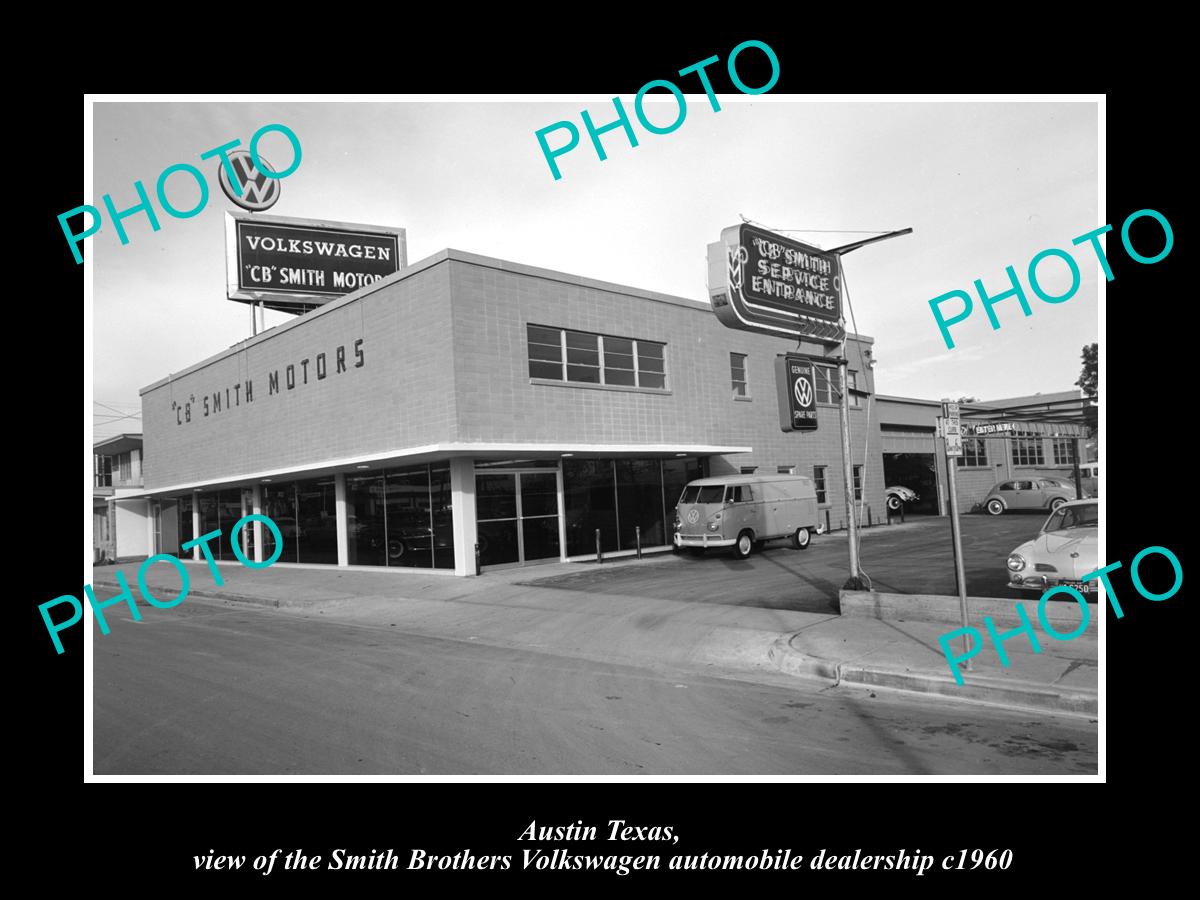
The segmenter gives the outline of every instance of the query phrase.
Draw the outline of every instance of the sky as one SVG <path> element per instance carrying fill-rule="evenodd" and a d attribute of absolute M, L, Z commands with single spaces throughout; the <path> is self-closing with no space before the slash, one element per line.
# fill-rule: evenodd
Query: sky
<path fill-rule="evenodd" d="M 209 177 L 208 205 L 192 219 L 174 219 L 158 210 L 161 228 L 156 233 L 141 213 L 124 221 L 130 243 L 122 246 L 110 221 L 84 244 L 93 271 L 96 437 L 140 429 L 138 390 L 250 336 L 249 306 L 226 299 L 224 211 L 237 209 L 217 187 L 215 160 L 200 161 L 199 154 L 236 138 L 245 145 L 260 126 L 281 122 L 297 133 L 303 157 L 268 214 L 404 227 L 412 263 L 448 247 L 707 302 L 706 247 L 743 217 L 824 249 L 869 236 L 853 232 L 913 228 L 913 234 L 867 246 L 844 257 L 846 280 L 858 331 L 875 338 L 877 392 L 934 399 L 970 395 L 984 400 L 1075 389 L 1082 346 L 1097 340 L 1099 264 L 1093 251 L 1070 240 L 1098 227 L 1097 108 L 1095 101 L 805 102 L 800 97 L 719 95 L 719 112 L 701 95 L 688 95 L 685 121 L 672 134 L 652 135 L 631 118 L 640 144 L 632 148 L 620 128 L 602 136 L 608 159 L 597 159 L 579 115 L 587 108 L 598 127 L 616 117 L 609 97 L 498 102 L 96 102 L 93 106 L 93 196 L 82 201 L 100 207 L 107 192 L 118 210 L 137 203 L 134 181 L 141 180 L 152 197 L 159 173 L 174 163 L 191 162 Z M 955 348 L 947 350 L 928 301 L 955 289 L 974 294 L 977 278 L 993 296 L 1011 288 L 1005 267 L 1015 268 L 1033 312 L 1026 318 L 1012 298 L 995 306 L 1002 327 L 993 331 L 977 296 L 973 316 L 951 330 Z M 1080 265 L 1082 284 L 1070 301 L 1049 305 L 1032 294 L 1026 273 L 1033 256 L 1049 247 L 1069 251 Z M 555 181 L 534 136 L 536 131 L 564 119 L 581 130 L 580 146 L 557 159 L 563 177 Z M 1048 258 L 1037 271 L 1046 293 L 1062 294 L 1070 283 L 1065 262 Z M 279 170 L 290 165 L 291 147 L 280 134 L 267 134 L 258 149 Z M 182 210 L 195 205 L 200 189 L 178 174 L 170 180 L 169 199 Z M 646 103 L 649 120 L 666 125 L 678 113 L 674 99 Z M 291 317 L 267 311 L 268 327 Z"/>

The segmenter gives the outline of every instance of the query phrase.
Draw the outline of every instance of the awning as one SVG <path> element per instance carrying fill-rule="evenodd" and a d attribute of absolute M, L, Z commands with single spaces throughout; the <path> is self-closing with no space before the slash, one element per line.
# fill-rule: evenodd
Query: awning
<path fill-rule="evenodd" d="M 742 454 L 754 452 L 750 446 L 675 444 L 462 443 L 455 442 L 369 454 L 273 469 L 230 474 L 223 477 L 148 489 L 128 497 L 160 497 L 184 494 L 194 491 L 251 486 L 265 481 L 330 476 L 339 472 L 353 474 L 365 468 L 374 469 L 395 466 L 406 466 L 463 457 L 492 460 L 512 459 L 556 459 L 566 455 L 581 458 L 593 457 L 662 458 Z"/>

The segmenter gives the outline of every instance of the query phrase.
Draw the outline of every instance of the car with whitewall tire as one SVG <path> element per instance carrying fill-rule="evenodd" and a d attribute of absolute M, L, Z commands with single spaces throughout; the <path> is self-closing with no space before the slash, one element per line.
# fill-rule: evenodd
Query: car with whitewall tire
<path fill-rule="evenodd" d="M 1062 479 L 1042 476 L 1033 478 L 1017 479 L 997 483 L 983 500 L 983 507 L 988 514 L 997 515 L 1016 510 L 1043 510 L 1052 511 L 1069 502 L 1087 498 L 1086 491 L 1081 498 L 1073 485 Z"/>

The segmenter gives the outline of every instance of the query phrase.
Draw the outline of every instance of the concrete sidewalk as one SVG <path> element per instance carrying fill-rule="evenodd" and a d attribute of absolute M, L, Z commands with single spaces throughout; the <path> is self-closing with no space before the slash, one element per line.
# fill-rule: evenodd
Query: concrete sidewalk
<path fill-rule="evenodd" d="M 1010 665 L 1004 668 L 985 633 L 984 647 L 971 661 L 971 671 L 960 669 L 964 684 L 958 685 L 937 640 L 954 627 L 944 624 L 913 621 L 889 621 L 855 617 L 832 617 L 803 630 L 779 637 L 770 650 L 771 659 L 785 672 L 829 679 L 835 684 L 853 684 L 918 692 L 1016 707 L 1026 707 L 1093 716 L 1097 713 L 1097 642 L 1095 636 L 1085 636 L 1066 642 L 1055 640 L 1036 630 L 1041 653 L 1035 653 L 1028 637 L 1020 634 L 1003 643 Z M 956 654 L 962 651 L 958 638 L 951 647 Z"/>
<path fill-rule="evenodd" d="M 774 681 L 784 675 L 826 679 L 829 683 L 940 694 L 946 698 L 1080 714 L 1096 713 L 1096 639 L 1085 637 L 1068 642 L 1053 641 L 1038 632 L 1043 652 L 1034 654 L 1025 636 L 1012 639 L 1005 644 L 1012 665 L 1002 669 L 989 643 L 975 659 L 962 687 L 956 685 L 936 639 L 951 628 L 937 623 L 884 621 L 794 610 L 639 597 L 628 579 L 621 579 L 621 593 L 587 592 L 519 583 L 580 570 L 579 564 L 554 564 L 493 572 L 474 578 L 321 567 L 276 566 L 256 571 L 234 563 L 217 563 L 224 585 L 215 585 L 207 564 L 188 561 L 192 597 L 277 608 L 280 613 L 321 618 L 410 633 L 659 668 L 697 668 Z M 124 573 L 145 617 L 171 616 L 171 610 L 151 607 L 136 594 L 137 562 L 93 569 L 98 600 L 116 594 L 115 570 Z M 180 578 L 171 566 L 159 563 L 146 574 L 149 589 L 164 600 L 178 595 Z M 623 564 L 643 568 L 672 560 L 669 555 Z"/>

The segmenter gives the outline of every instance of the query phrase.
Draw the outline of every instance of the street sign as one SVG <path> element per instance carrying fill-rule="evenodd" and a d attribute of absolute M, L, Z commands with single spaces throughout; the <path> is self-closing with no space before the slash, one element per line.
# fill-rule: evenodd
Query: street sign
<path fill-rule="evenodd" d="M 720 241 L 708 245 L 709 291 L 712 308 L 720 321 L 728 327 L 799 340 L 804 339 L 829 344 L 839 344 L 845 337 L 842 309 L 840 259 L 836 255 L 748 224 L 743 224 L 723 229 Z"/>
<path fill-rule="evenodd" d="M 982 436 L 1010 432 L 1014 432 L 1016 429 L 1015 424 L 1011 422 L 1004 422 L 988 423 L 978 422 L 976 423 L 967 423 L 966 428 L 968 432 L 978 436 Z"/>
<path fill-rule="evenodd" d="M 265 307 L 285 312 L 304 313 L 399 271 L 407 264 L 405 229 L 273 216 L 226 213 L 227 291 L 228 299 L 253 303 L 262 302 Z"/>
<path fill-rule="evenodd" d="M 814 369 L 812 361 L 804 357 L 788 354 L 777 356 L 775 365 L 776 371 L 781 430 L 785 432 L 798 431 L 803 432 L 814 431 L 818 428 Z"/>
<path fill-rule="evenodd" d="M 955 402 L 943 401 L 943 408 L 944 416 L 941 423 L 941 429 L 945 442 L 947 457 L 959 457 L 963 455 L 963 446 L 959 404 Z"/>

